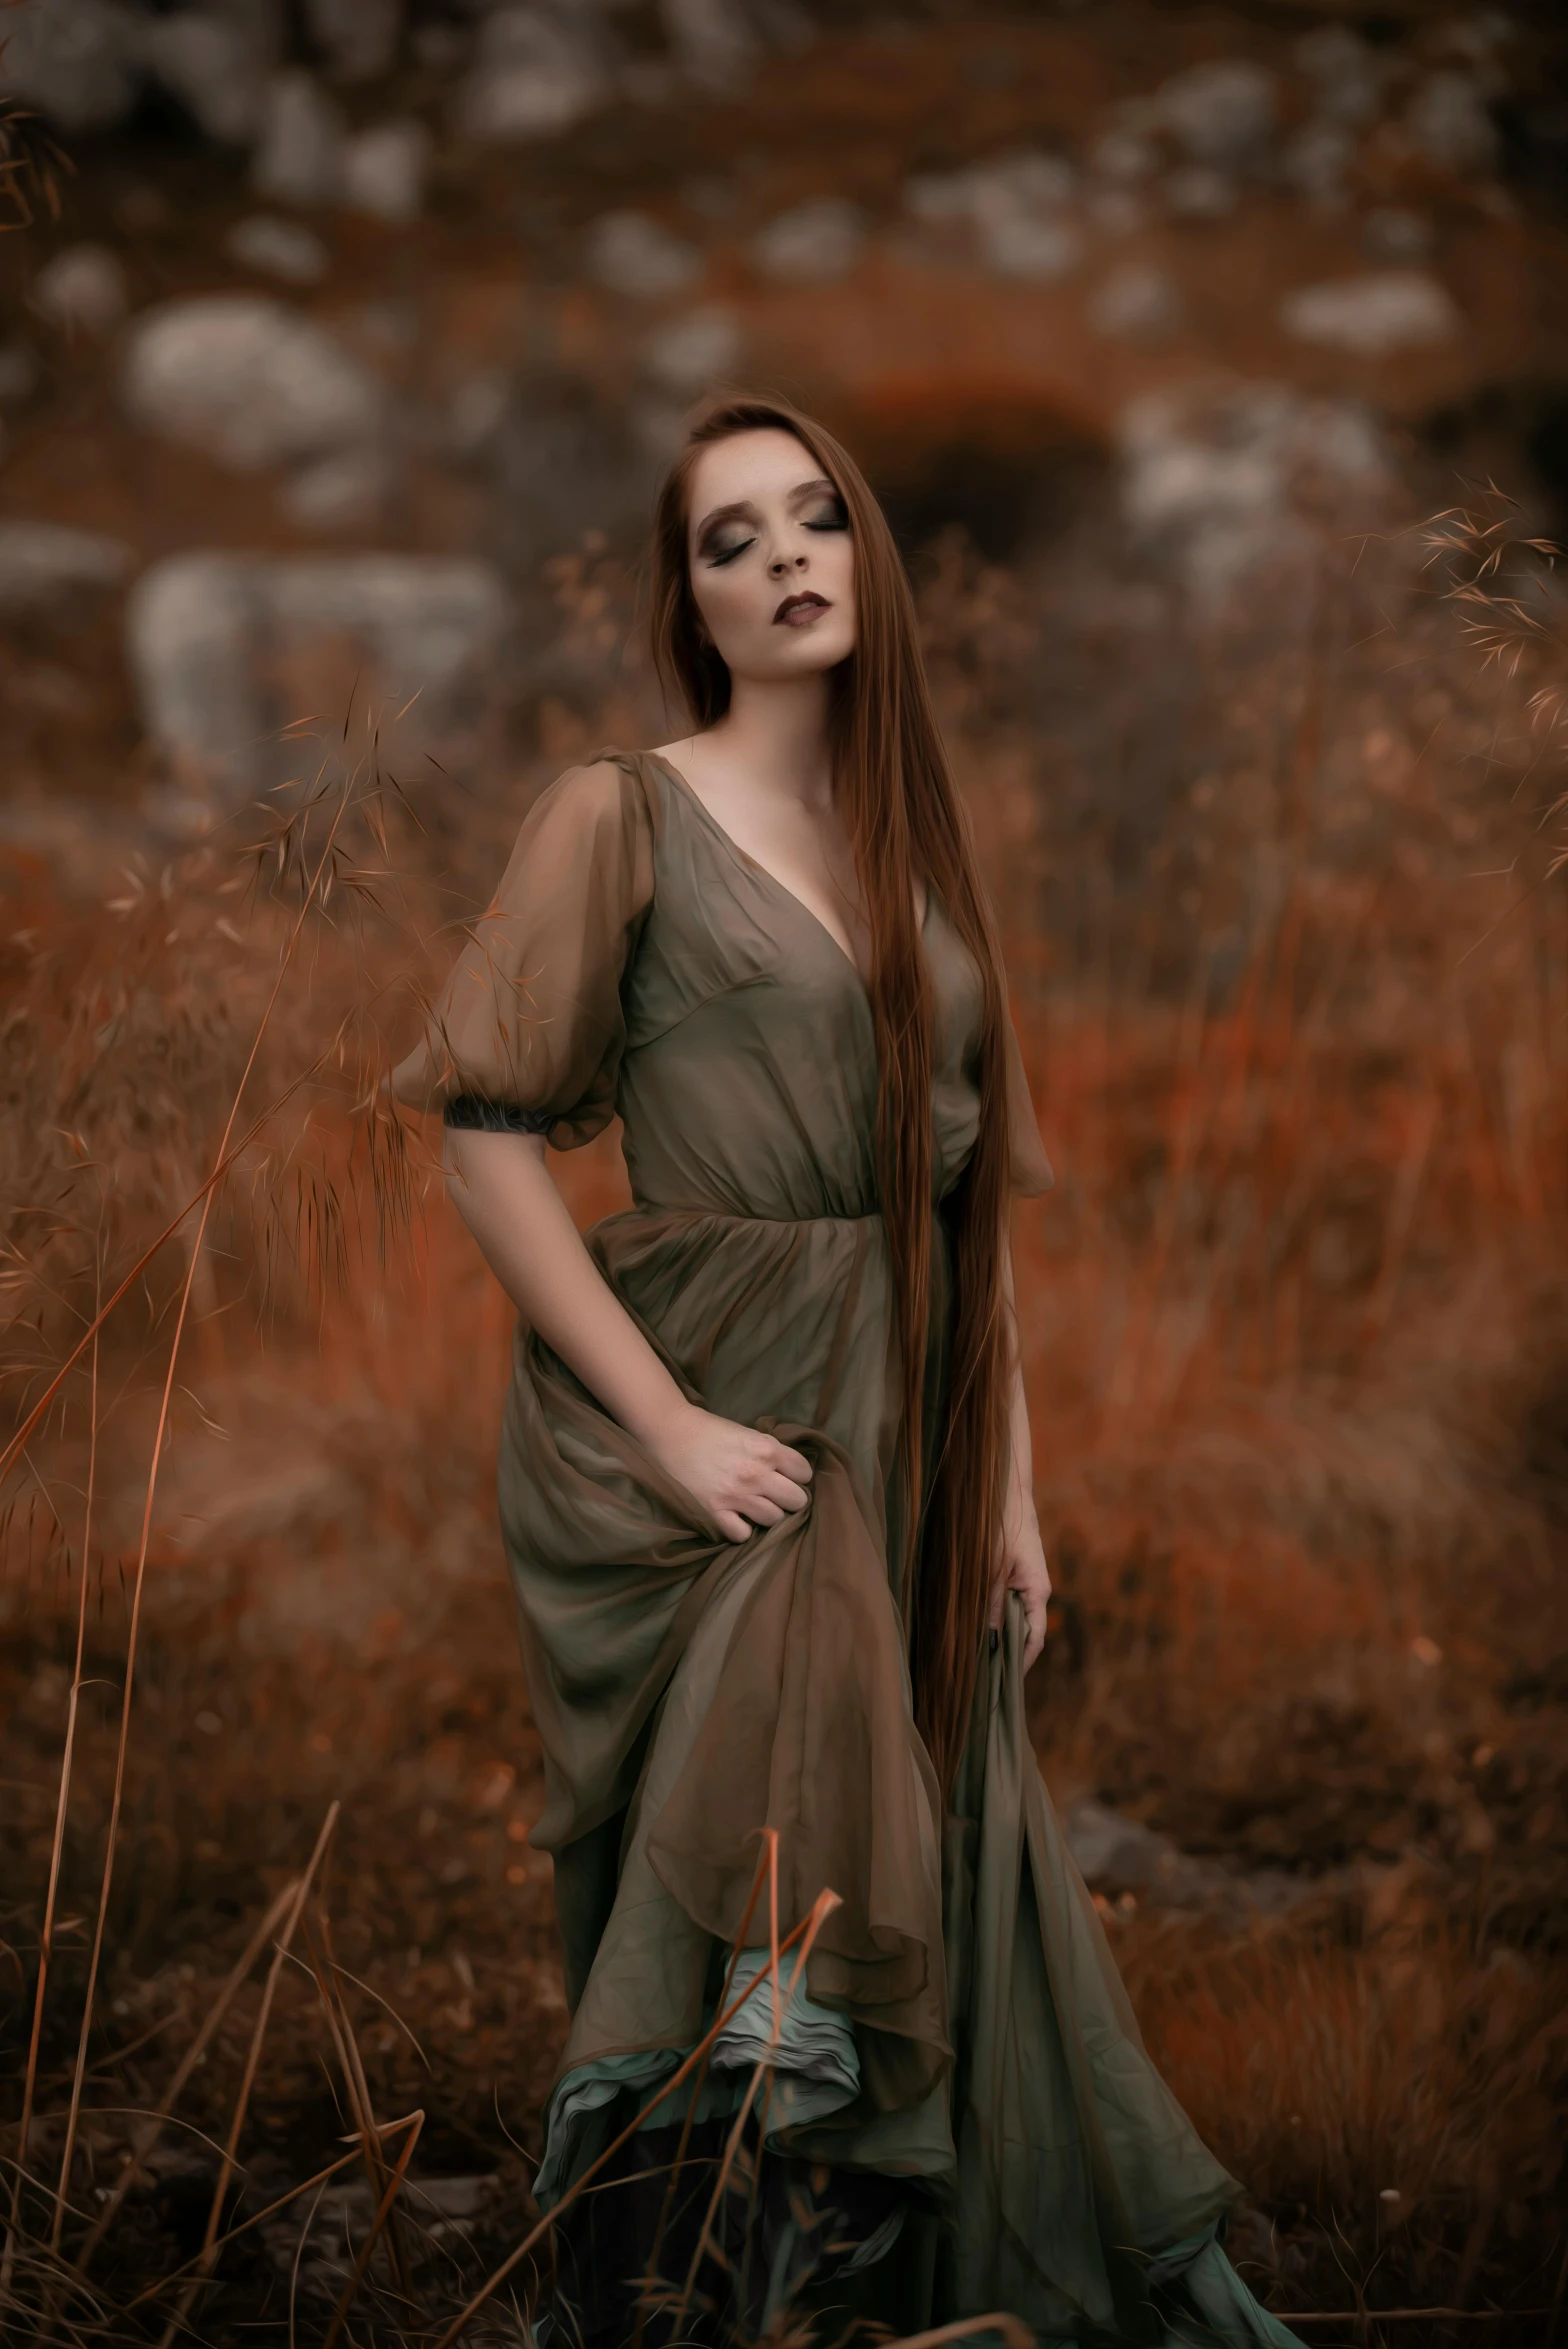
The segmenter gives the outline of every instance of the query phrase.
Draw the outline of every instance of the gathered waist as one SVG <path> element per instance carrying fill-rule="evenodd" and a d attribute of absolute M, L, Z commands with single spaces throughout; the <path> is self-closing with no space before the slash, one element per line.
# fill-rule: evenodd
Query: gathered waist
<path fill-rule="evenodd" d="M 681 1202 L 675 1204 L 636 1199 L 629 1210 L 623 1210 L 616 1220 L 633 1219 L 670 1226 L 693 1223 L 790 1228 L 799 1225 L 841 1225 L 847 1227 L 882 1223 L 881 1209 L 859 1212 L 762 1213 L 712 1205 Z"/>

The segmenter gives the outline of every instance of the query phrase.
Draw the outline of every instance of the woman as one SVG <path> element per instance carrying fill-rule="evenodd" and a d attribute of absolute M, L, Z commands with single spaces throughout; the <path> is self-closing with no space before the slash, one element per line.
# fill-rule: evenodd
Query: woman
<path fill-rule="evenodd" d="M 692 710 L 695 732 L 650 754 L 607 752 L 562 776 L 532 807 L 493 905 L 476 927 L 394 1092 L 445 1117 L 451 1193 L 520 1316 L 499 1483 L 548 1794 L 534 1841 L 552 1852 L 573 2028 L 550 2104 L 538 2199 L 556 2202 L 766 1963 L 767 1907 L 745 1923 L 764 1825 L 778 1832 L 779 1931 L 797 1928 L 824 1886 L 838 1894 L 791 1995 L 738 2174 L 714 2203 L 715 2168 L 774 2018 L 764 1985 L 559 2224 L 550 2338 L 598 2345 L 754 2336 L 787 2304 L 910 2330 L 1006 2307 L 1052 2342 L 1221 2338 L 1289 2342 L 1234 2278 L 1216 2237 L 1236 2193 L 1150 2068 L 1091 1906 L 1064 1850 L 1025 1731 L 1021 1680 L 1043 1645 L 1050 1586 L 1031 1496 L 1030 1446 L 1013 1322 L 1006 1200 L 1051 1183 L 1009 1019 L 994 931 L 924 685 L 911 600 L 883 515 L 845 451 L 781 403 L 732 398 L 701 415 L 660 499 L 654 558 L 654 652 Z M 580 1239 L 549 1175 L 544 1147 L 582 1144 L 619 1113 L 635 1205 Z"/>

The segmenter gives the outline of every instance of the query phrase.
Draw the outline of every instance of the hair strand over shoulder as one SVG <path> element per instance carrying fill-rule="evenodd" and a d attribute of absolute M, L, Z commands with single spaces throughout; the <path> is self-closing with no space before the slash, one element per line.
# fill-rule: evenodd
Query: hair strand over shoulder
<path fill-rule="evenodd" d="M 944 1790 L 951 1790 L 967 1735 L 1001 1534 L 1009 1439 L 1007 1326 L 1002 1288 L 1007 1179 L 1005 995 L 994 923 L 930 699 L 909 582 L 882 510 L 852 458 L 832 436 L 781 399 L 731 394 L 699 411 L 659 497 L 655 520 L 650 612 L 653 655 L 662 681 L 677 688 L 700 731 L 729 709 L 730 674 L 702 630 L 689 576 L 687 537 L 689 476 L 702 449 L 740 433 L 768 429 L 793 434 L 834 483 L 846 506 L 855 552 L 857 650 L 834 676 L 832 747 L 835 797 L 850 839 L 871 943 L 869 989 L 878 1058 L 877 1172 L 892 1269 L 900 1403 L 898 1538 L 918 1723 Z M 927 1357 L 932 1305 L 933 1174 L 931 1145 L 932 995 L 915 906 L 920 885 L 933 890 L 975 961 L 985 990 L 978 1076 L 982 1111 L 972 1155 L 941 1212 L 949 1232 L 954 1290 L 948 1388 L 942 1426 L 926 1428 Z"/>

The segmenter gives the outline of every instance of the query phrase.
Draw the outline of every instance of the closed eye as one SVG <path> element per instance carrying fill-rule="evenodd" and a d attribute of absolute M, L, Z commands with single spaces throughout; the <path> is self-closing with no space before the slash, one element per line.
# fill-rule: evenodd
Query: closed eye
<path fill-rule="evenodd" d="M 710 567 L 724 567 L 757 542 L 754 534 L 730 544 L 722 544 L 703 548 L 703 557 Z"/>

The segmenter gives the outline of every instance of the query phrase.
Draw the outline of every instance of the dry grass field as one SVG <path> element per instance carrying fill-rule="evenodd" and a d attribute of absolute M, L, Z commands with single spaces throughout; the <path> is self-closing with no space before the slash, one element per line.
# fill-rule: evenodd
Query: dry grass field
<path fill-rule="evenodd" d="M 1042 1520 L 1060 1601 L 1033 1703 L 1039 1753 L 1060 1800 L 1088 1793 L 1172 1839 L 1236 1897 L 1181 1905 L 1113 1888 L 1102 1902 L 1151 2046 L 1250 2199 L 1232 2245 L 1251 2283 L 1312 2342 L 1545 2344 L 1568 2328 L 1561 2164 L 1568 1861 L 1568 903 L 1552 874 L 1551 642 L 1528 634 L 1514 673 L 1466 633 L 1462 559 L 1424 578 L 1414 542 L 1324 554 L 1305 617 L 1254 614 L 1123 682 L 1116 756 L 1086 718 L 1042 724 L 1040 680 L 1081 659 L 1077 712 L 1102 710 L 1095 672 L 1125 657 L 1081 574 L 1015 579 L 950 541 L 925 562 L 923 597 L 937 685 L 1007 929 L 1018 1020 L 1059 1187 L 1019 1212 L 1016 1240 Z M 268 819 L 259 860 L 220 834 L 160 871 L 73 893 L 19 852 L 7 857 L 1 1125 L 8 1295 L 8 1564 L 0 1608 L 0 1970 L 12 2337 L 90 2341 L 433 2340 L 530 2221 L 526 2179 L 564 2020 L 547 1863 L 525 1840 L 541 1796 L 490 1495 L 509 1318 L 429 1176 L 429 1136 L 397 1136 L 365 1101 L 458 899 L 474 902 L 517 811 L 512 785 L 433 831 L 330 748 L 321 798 Z M 645 680 L 582 654 L 626 618 L 622 582 L 590 553 L 554 580 L 580 694 L 532 710 L 518 770 L 537 779 L 597 740 L 650 737 Z M 422 2113 L 402 2215 L 359 2275 L 353 2257 L 377 2201 L 352 2138 Z M 584 1220 L 623 1196 L 613 1147 L 558 1163 Z M 518 2340 L 526 2265 L 490 2304 L 472 2337 Z M 217 2228 L 242 2231 L 193 2287 Z M 1196 674 L 1172 727 L 1172 677 Z"/>

